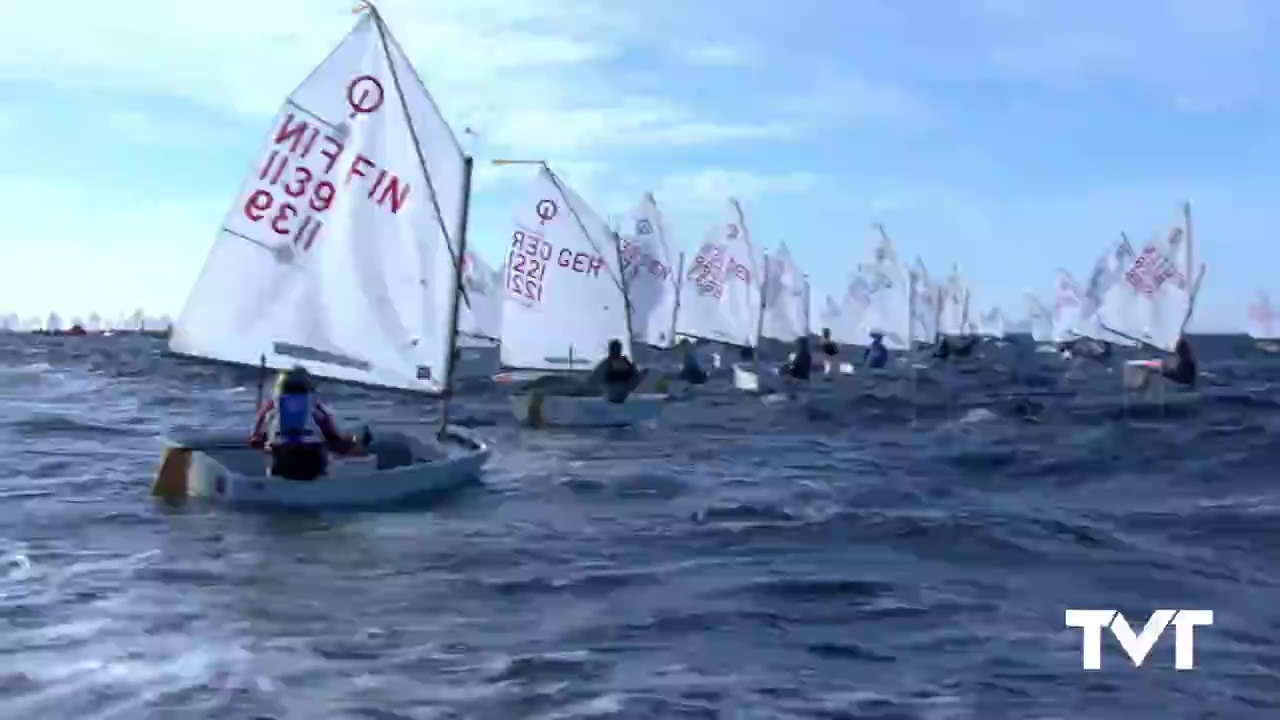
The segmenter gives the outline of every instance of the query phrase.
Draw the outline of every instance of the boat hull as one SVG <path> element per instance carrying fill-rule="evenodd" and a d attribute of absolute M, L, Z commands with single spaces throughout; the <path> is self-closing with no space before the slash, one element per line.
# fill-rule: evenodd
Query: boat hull
<path fill-rule="evenodd" d="M 448 491 L 478 478 L 492 451 L 486 443 L 466 429 L 450 426 L 438 444 L 394 431 L 375 432 L 369 456 L 331 459 L 329 473 L 313 481 L 301 482 L 268 475 L 265 452 L 247 447 L 243 438 L 214 435 L 166 441 L 156 486 L 182 487 L 186 492 L 155 492 L 166 496 L 181 495 L 233 505 L 273 506 L 290 508 L 365 507 L 392 504 L 423 495 Z"/>
<path fill-rule="evenodd" d="M 762 373 L 757 371 L 758 366 L 741 363 L 735 363 L 732 367 L 733 381 L 734 387 L 742 392 L 767 394 L 775 391 L 781 386 L 780 377 L 777 372 L 767 372 Z"/>
<path fill-rule="evenodd" d="M 825 376 L 846 375 L 851 375 L 855 372 L 852 364 L 847 362 L 838 362 L 823 359 L 823 373 Z"/>
<path fill-rule="evenodd" d="M 513 416 L 522 424 L 533 427 L 589 428 L 627 427 L 657 418 L 662 412 L 668 398 L 666 394 L 633 393 L 622 403 L 613 403 L 600 396 L 577 396 L 534 393 L 511 396 Z"/>

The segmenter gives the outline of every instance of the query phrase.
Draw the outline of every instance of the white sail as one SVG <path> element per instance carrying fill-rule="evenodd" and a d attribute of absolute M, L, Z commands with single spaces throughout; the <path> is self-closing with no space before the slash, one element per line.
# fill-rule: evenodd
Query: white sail
<path fill-rule="evenodd" d="M 1256 340 L 1273 341 L 1280 338 L 1280 327 L 1277 323 L 1276 314 L 1267 293 L 1259 291 L 1256 301 L 1248 307 L 1248 335 Z"/>
<path fill-rule="evenodd" d="M 1178 259 L 1170 253 L 1170 244 L 1154 240 L 1146 245 L 1126 270 L 1121 280 L 1110 288 L 1098 312 L 1099 320 L 1104 328 L 1171 352 L 1190 319 L 1193 311 L 1193 299 L 1199 285 L 1199 277 L 1194 283 L 1181 271 Z M 1201 277 L 1205 269 L 1201 266 Z"/>
<path fill-rule="evenodd" d="M 912 286 L 907 273 L 899 261 L 892 241 L 882 234 L 875 245 L 870 262 L 862 266 L 863 275 L 866 279 L 867 307 L 861 321 L 863 338 L 862 343 L 869 342 L 871 333 L 883 334 L 885 347 L 892 349 L 908 349 L 910 344 Z"/>
<path fill-rule="evenodd" d="M 727 204 L 726 219 L 712 228 L 684 275 L 676 331 L 682 335 L 744 347 L 754 347 L 757 342 L 759 295 L 763 262 L 752 241 L 743 210 L 737 200 L 730 198 Z"/>
<path fill-rule="evenodd" d="M 1121 238 L 1100 255 L 1091 271 L 1089 281 L 1083 292 L 1079 293 L 1080 307 L 1068 329 L 1071 334 L 1124 346 L 1132 346 L 1137 343 L 1104 329 L 1098 318 L 1097 311 L 1110 288 L 1117 282 L 1134 259 L 1135 254 L 1127 239 Z"/>
<path fill-rule="evenodd" d="M 1036 296 L 1032 290 L 1027 289 L 1024 293 L 1027 317 L 1027 321 L 1030 326 L 1030 334 L 1036 343 L 1049 343 L 1054 342 L 1053 325 L 1053 312 Z"/>
<path fill-rule="evenodd" d="M 636 340 L 657 348 L 668 348 L 674 344 L 674 331 L 681 283 L 682 255 L 672 253 L 667 240 L 668 232 L 664 219 L 651 192 L 646 193 L 628 219 L 628 223 L 621 233 L 623 270 L 632 314 L 631 324 Z"/>
<path fill-rule="evenodd" d="M 445 375 L 453 282 L 451 238 L 460 235 L 466 170 L 464 157 L 455 137 L 399 46 L 374 13 L 365 13 L 332 53 L 286 98 L 267 136 L 260 158 L 224 219 L 211 252 L 180 315 L 169 346 L 176 353 L 254 365 L 262 355 L 273 366 L 300 364 L 320 376 L 411 390 L 439 392 Z"/>
<path fill-rule="evenodd" d="M 914 278 L 911 305 L 912 309 L 911 338 L 912 342 L 930 344 L 936 341 L 940 328 L 942 290 L 933 284 L 923 260 L 916 258 L 911 273 Z"/>
<path fill-rule="evenodd" d="M 625 354 L 631 352 L 627 302 L 617 269 L 618 243 L 611 229 L 576 193 L 544 166 L 539 170 L 529 199 L 518 207 L 507 260 L 501 338 L 501 361 L 505 367 L 532 370 L 590 370 L 606 356 L 609 340 L 621 340 Z"/>
<path fill-rule="evenodd" d="M 459 333 L 470 338 L 495 342 L 500 332 L 500 318 L 503 301 L 502 278 L 477 254 L 469 250 L 464 255 L 463 283 L 469 304 L 460 305 L 459 324 Z"/>
<path fill-rule="evenodd" d="M 782 243 L 776 253 L 766 256 L 766 270 L 764 274 L 764 312 L 762 318 L 761 333 L 764 337 L 788 343 L 808 334 L 810 297 L 808 279 L 795 264 L 786 244 Z"/>
<path fill-rule="evenodd" d="M 957 267 L 954 267 L 943 285 L 943 301 L 939 332 L 944 335 L 953 336 L 962 336 L 970 333 L 969 312 L 969 291 Z"/>
<path fill-rule="evenodd" d="M 994 307 L 980 315 L 977 325 L 977 334 L 985 337 L 997 339 L 1003 339 L 1006 333 L 1004 316 L 999 307 Z"/>
<path fill-rule="evenodd" d="M 1082 307 L 1082 294 L 1073 277 L 1066 270 L 1058 269 L 1055 287 L 1055 298 L 1052 317 L 1053 321 L 1052 337 L 1055 342 L 1063 342 L 1071 340 L 1075 337 L 1074 327 L 1076 326 Z"/>
<path fill-rule="evenodd" d="M 818 316 L 820 327 L 812 328 L 820 333 L 822 329 L 831 330 L 834 337 L 834 330 L 841 320 L 841 309 L 832 296 L 826 295 L 824 302 L 823 307 Z M 837 341 L 840 339 L 835 337 Z"/>

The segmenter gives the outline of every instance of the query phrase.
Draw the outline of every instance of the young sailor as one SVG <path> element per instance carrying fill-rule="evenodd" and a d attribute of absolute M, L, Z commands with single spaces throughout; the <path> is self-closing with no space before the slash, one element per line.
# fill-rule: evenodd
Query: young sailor
<path fill-rule="evenodd" d="M 1088 338 L 1079 338 L 1070 345 L 1069 353 L 1073 357 L 1086 358 L 1105 365 L 1109 362 L 1112 356 L 1112 344 L 1107 341 L 1094 341 Z"/>
<path fill-rule="evenodd" d="M 310 374 L 301 366 L 279 373 L 270 398 L 259 406 L 249 441 L 250 447 L 265 448 L 272 455 L 270 474 L 292 480 L 309 481 L 317 479 L 327 471 L 329 452 L 344 455 L 363 454 L 362 443 L 353 436 L 340 431 L 331 411 L 314 398 L 315 386 Z"/>
<path fill-rule="evenodd" d="M 838 353 L 838 346 L 831 337 L 831 332 L 830 328 L 824 327 L 821 332 L 822 339 L 821 350 L 829 359 L 833 359 Z"/>
<path fill-rule="evenodd" d="M 873 369 L 880 369 L 885 367 L 888 359 L 888 352 L 883 343 L 883 333 L 876 331 L 870 333 L 872 340 L 871 344 L 867 348 L 864 353 L 864 364 Z"/>
<path fill-rule="evenodd" d="M 796 342 L 796 351 L 793 358 L 785 365 L 785 372 L 787 376 L 796 380 L 808 381 L 810 377 L 813 361 L 809 346 L 809 341 L 807 337 L 799 337 Z"/>
<path fill-rule="evenodd" d="M 980 338 L 976 336 L 969 336 L 961 343 L 951 348 L 951 353 L 958 357 L 969 357 L 975 348 Z"/>
<path fill-rule="evenodd" d="M 937 344 L 933 353 L 933 357 L 936 359 L 945 360 L 949 359 L 951 355 L 951 346 L 947 336 L 941 336 Z"/>
<path fill-rule="evenodd" d="M 706 383 L 708 376 L 706 372 L 701 366 L 696 349 L 691 341 L 685 339 L 681 341 L 682 364 L 678 379 L 694 385 Z"/>
<path fill-rule="evenodd" d="M 611 339 L 608 345 L 608 355 L 593 370 L 588 383 L 591 386 L 603 385 L 604 394 L 610 402 L 622 404 L 642 379 L 642 375 L 623 353 L 621 340 Z"/>
<path fill-rule="evenodd" d="M 1173 355 L 1164 358 L 1161 364 L 1161 375 L 1172 382 L 1185 386 L 1194 387 L 1196 383 L 1197 371 L 1197 363 L 1190 343 L 1186 336 L 1182 334 L 1176 342 Z"/>

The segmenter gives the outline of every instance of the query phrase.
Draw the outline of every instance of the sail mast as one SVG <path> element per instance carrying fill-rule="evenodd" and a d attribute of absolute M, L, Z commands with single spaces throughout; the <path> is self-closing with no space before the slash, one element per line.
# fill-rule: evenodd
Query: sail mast
<path fill-rule="evenodd" d="M 620 225 L 610 217 L 606 224 L 612 236 L 618 270 L 618 277 L 624 300 L 625 318 L 625 331 L 633 352 L 637 341 L 633 333 L 632 310 L 632 305 L 627 275 L 627 269 L 624 264 L 621 246 Z M 646 339 L 640 340 L 642 344 L 647 344 Z"/>
<path fill-rule="evenodd" d="M 455 253 L 446 224 L 424 152 L 411 116 L 400 78 L 391 51 L 391 38 L 385 22 L 380 13 L 370 0 L 361 0 L 361 9 L 368 10 L 374 19 L 390 74 L 399 100 L 404 120 L 426 183 L 428 194 L 442 235 L 454 266 L 460 265 L 464 253 L 460 250 Z M 471 304 L 464 286 L 459 284 L 456 290 L 470 309 Z M 456 138 L 451 138 L 457 145 Z"/>
<path fill-rule="evenodd" d="M 679 254 L 677 276 L 675 280 L 675 297 L 673 305 L 671 321 L 671 328 L 669 336 L 669 346 L 673 348 L 676 344 L 676 339 L 677 325 L 684 279 L 683 274 L 685 255 L 683 251 Z"/>
<path fill-rule="evenodd" d="M 453 265 L 453 290 L 450 294 L 450 313 L 445 380 L 440 425 L 440 437 L 444 436 L 449 420 L 454 380 L 458 361 L 457 340 L 461 305 L 459 301 L 463 298 L 463 261 L 465 257 L 474 160 L 471 156 L 465 155 L 458 252 Z"/>
<path fill-rule="evenodd" d="M 768 254 L 764 254 L 764 270 L 761 288 L 760 289 L 760 301 L 758 305 L 758 314 L 756 328 L 756 335 L 755 344 L 758 351 L 759 345 L 760 347 L 763 330 L 766 305 L 767 300 L 765 290 L 769 283 L 771 264 Z"/>
<path fill-rule="evenodd" d="M 370 0 L 362 0 L 362 5 L 374 18 L 388 68 L 399 100 L 403 118 L 418 160 L 442 237 L 452 263 L 453 287 L 450 293 L 450 321 L 446 345 L 447 349 L 440 431 L 442 437 L 448 422 L 453 379 L 457 363 L 456 353 L 459 313 L 459 299 L 471 306 L 462 279 L 469 208 L 473 161 L 470 156 L 464 155 L 463 189 L 460 227 L 456 229 L 459 245 L 455 252 L 428 165 L 413 120 L 391 49 L 392 38 L 380 13 Z"/>

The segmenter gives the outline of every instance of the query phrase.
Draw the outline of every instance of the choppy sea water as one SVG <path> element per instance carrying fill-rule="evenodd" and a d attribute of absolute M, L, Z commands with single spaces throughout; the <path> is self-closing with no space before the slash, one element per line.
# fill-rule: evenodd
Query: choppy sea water
<path fill-rule="evenodd" d="M 425 506 L 390 512 L 269 513 L 158 505 L 147 494 L 165 430 L 246 427 L 255 395 L 252 371 L 184 365 L 161 356 L 162 341 L 127 337 L 9 338 L 0 347 L 0 718 L 116 718 L 977 718 L 1280 718 L 1280 513 L 1278 425 L 1280 365 L 1231 338 L 1204 339 L 1200 349 L 1209 378 L 1198 405 L 1154 411 L 1125 404 L 1113 372 L 1062 383 L 1062 364 L 1050 356 L 994 348 L 959 396 L 924 411 L 859 396 L 826 413 L 736 394 L 722 378 L 691 400 L 671 404 L 656 426 L 624 431 L 537 432 L 514 428 L 503 391 L 477 384 L 459 403 L 459 420 L 489 438 L 497 449 L 482 482 Z M 1066 608 L 1121 609 L 1137 629 L 1154 608 L 1213 609 L 1215 624 L 1195 632 L 1196 670 L 1175 671 L 1171 627 L 1139 669 L 1106 637 L 1100 672 L 1081 670 L 1081 635 L 1063 625 Z M 327 386 L 326 397 L 349 422 L 432 420 L 436 408 L 412 398 Z M 1029 401 L 1039 422 L 1023 420 Z"/>

